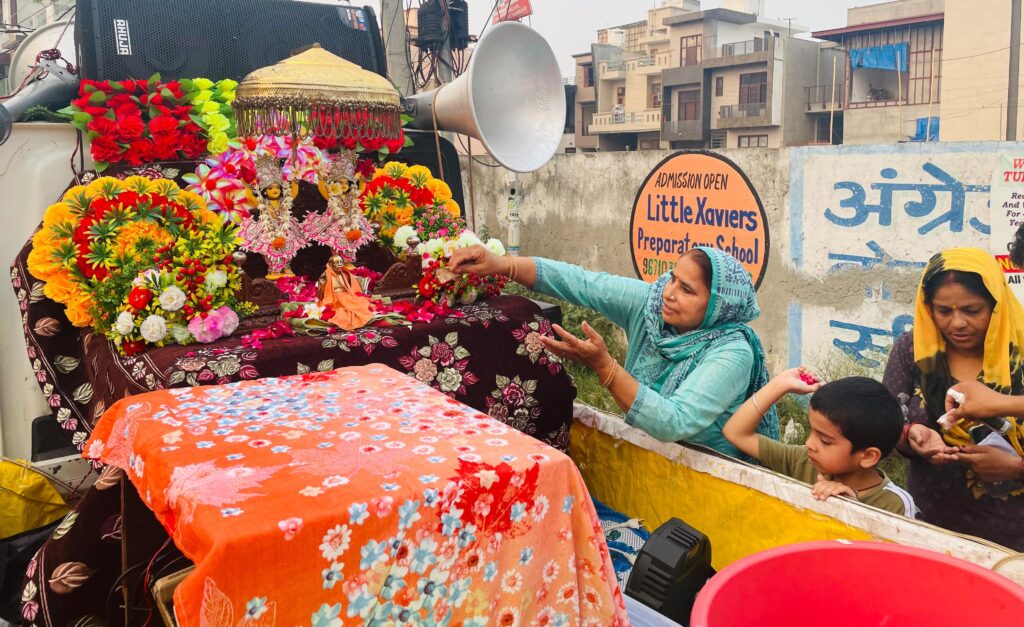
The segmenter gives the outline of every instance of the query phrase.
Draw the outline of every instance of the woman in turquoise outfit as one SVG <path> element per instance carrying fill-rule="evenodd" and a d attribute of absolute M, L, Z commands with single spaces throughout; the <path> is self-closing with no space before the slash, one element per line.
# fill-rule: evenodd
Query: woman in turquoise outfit
<path fill-rule="evenodd" d="M 503 274 L 533 290 L 599 311 L 626 331 L 629 347 L 623 367 L 610 356 L 602 337 L 585 321 L 582 326 L 586 339 L 577 338 L 558 326 L 553 327 L 563 341 L 545 337 L 546 347 L 559 356 L 577 361 L 592 369 L 625 413 L 625 421 L 663 441 L 687 440 L 738 458 L 741 453 L 722 436 L 722 426 L 740 405 L 768 380 L 761 341 L 747 324 L 760 314 L 749 274 L 735 258 L 717 249 L 700 247 L 681 256 L 673 270 L 664 274 L 654 283 L 591 271 L 566 263 L 540 258 L 497 256 L 480 246 L 457 250 L 449 264 L 452 271 L 487 275 Z M 779 423 L 774 409 L 768 411 L 758 431 L 777 440 Z"/>

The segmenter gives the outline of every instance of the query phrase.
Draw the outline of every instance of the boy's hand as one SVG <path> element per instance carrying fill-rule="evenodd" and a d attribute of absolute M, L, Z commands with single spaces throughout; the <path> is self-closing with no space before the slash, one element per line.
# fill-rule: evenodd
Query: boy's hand
<path fill-rule="evenodd" d="M 856 491 L 844 484 L 826 479 L 820 472 L 817 476 L 817 481 L 812 489 L 812 495 L 816 500 L 823 501 L 833 496 L 847 496 L 857 501 L 857 496 Z"/>
<path fill-rule="evenodd" d="M 909 428 L 907 439 L 913 452 L 926 459 L 933 464 L 942 464 L 957 460 L 958 448 L 947 445 L 938 432 L 923 424 L 915 423 Z"/>
<path fill-rule="evenodd" d="M 770 384 L 776 386 L 781 394 L 794 393 L 803 395 L 810 394 L 814 392 L 822 386 L 822 381 L 808 369 L 803 366 L 786 370 L 780 373 L 773 378 Z"/>

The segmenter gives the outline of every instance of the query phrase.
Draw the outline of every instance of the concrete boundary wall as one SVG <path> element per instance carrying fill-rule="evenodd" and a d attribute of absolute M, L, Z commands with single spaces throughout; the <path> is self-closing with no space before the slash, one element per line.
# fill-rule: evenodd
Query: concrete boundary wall
<path fill-rule="evenodd" d="M 807 147 L 780 149 L 733 149 L 720 151 L 746 172 L 762 200 L 772 236 L 767 270 L 758 296 L 763 316 L 753 325 L 763 339 L 773 371 L 799 363 L 820 364 L 839 358 L 880 373 L 893 339 L 911 326 L 914 295 L 922 268 L 932 254 L 951 246 L 989 247 L 989 184 L 998 154 L 1022 150 L 1024 143 L 966 142 Z M 519 175 L 524 195 L 520 209 L 522 254 L 550 257 L 625 276 L 634 276 L 628 239 L 631 210 L 636 192 L 650 170 L 667 155 L 668 151 L 560 154 L 538 172 Z M 506 202 L 509 184 L 508 171 L 474 163 L 471 194 L 467 161 L 462 162 L 467 206 L 477 215 L 477 228 L 486 225 L 494 236 L 507 239 Z"/>

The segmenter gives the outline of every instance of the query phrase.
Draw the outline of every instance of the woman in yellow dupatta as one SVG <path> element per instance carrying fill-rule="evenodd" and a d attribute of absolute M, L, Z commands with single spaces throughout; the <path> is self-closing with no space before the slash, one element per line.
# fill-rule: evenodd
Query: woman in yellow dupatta
<path fill-rule="evenodd" d="M 906 445 L 900 449 L 910 457 L 908 484 L 925 520 L 958 532 L 981 536 L 1018 550 L 1024 550 L 1024 476 L 1024 423 L 1016 417 L 1006 417 L 1009 429 L 1002 436 L 987 425 L 969 418 L 955 419 L 944 428 L 938 421 L 946 412 L 947 391 L 959 382 L 978 381 L 1001 394 L 1024 395 L 1024 310 L 1010 289 L 996 260 L 987 251 L 971 248 L 953 248 L 933 256 L 923 273 L 916 298 L 914 329 L 895 342 L 885 374 L 885 385 L 907 405 L 910 424 Z"/>

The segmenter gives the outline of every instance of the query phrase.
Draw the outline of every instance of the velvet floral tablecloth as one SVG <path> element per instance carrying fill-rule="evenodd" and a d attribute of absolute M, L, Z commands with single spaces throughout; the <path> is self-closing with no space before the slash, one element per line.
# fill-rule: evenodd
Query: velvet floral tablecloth
<path fill-rule="evenodd" d="M 566 455 L 385 366 L 371 365 L 282 378 L 153 392 L 118 401 L 102 418 L 86 446 L 85 455 L 124 469 L 142 498 L 197 567 L 175 591 L 175 610 L 180 625 L 410 624 L 497 625 L 627 625 L 624 608 L 596 513 L 576 467 Z"/>

